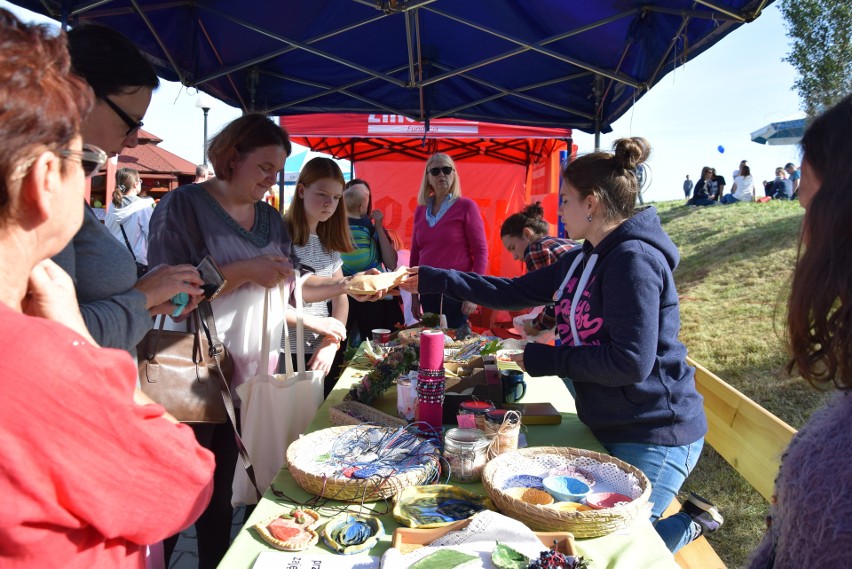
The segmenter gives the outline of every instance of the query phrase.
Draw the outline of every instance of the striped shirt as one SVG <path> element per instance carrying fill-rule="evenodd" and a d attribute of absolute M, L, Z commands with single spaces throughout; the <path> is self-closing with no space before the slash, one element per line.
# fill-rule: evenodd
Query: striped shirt
<path fill-rule="evenodd" d="M 330 251 L 325 248 L 316 234 L 311 234 L 305 246 L 293 245 L 294 250 L 302 266 L 310 267 L 319 276 L 329 277 L 342 268 L 341 254 L 336 251 Z M 304 313 L 320 317 L 326 317 L 330 316 L 328 301 L 304 304 Z M 304 338 L 306 354 L 312 354 L 319 346 L 324 336 L 305 328 Z M 288 332 L 290 339 L 290 347 L 293 353 L 296 354 L 296 329 L 288 326 Z M 282 351 L 284 346 L 282 336 Z"/>

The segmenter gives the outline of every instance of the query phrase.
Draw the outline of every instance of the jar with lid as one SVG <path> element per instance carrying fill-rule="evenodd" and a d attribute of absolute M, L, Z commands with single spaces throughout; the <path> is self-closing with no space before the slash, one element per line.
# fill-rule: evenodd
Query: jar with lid
<path fill-rule="evenodd" d="M 450 477 L 452 481 L 460 483 L 479 482 L 482 471 L 487 461 L 487 450 L 489 443 L 488 438 L 484 432 L 478 429 L 451 428 L 446 432 L 444 440 L 444 456 L 450 468 Z"/>
<path fill-rule="evenodd" d="M 459 415 L 471 414 L 474 415 L 475 424 L 477 429 L 485 431 L 485 417 L 487 413 L 494 410 L 495 408 L 494 404 L 489 401 L 462 401 L 459 406 Z"/>

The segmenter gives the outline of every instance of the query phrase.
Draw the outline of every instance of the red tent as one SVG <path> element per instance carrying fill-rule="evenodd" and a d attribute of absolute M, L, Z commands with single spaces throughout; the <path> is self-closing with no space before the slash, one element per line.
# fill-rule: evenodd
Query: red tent
<path fill-rule="evenodd" d="M 396 232 L 410 248 L 414 209 L 427 158 L 435 152 L 447 153 L 456 161 L 463 195 L 477 202 L 484 219 L 489 247 L 489 274 L 514 276 L 522 273 L 522 263 L 514 261 L 502 246 L 499 230 L 503 220 L 535 199 L 545 203 L 547 220 L 556 223 L 555 194 L 558 190 L 559 151 L 566 149 L 572 135 L 571 130 L 530 127 L 451 119 L 432 119 L 428 125 L 398 115 L 358 114 L 313 114 L 281 117 L 281 124 L 289 133 L 294 142 L 356 163 L 356 175 L 370 183 L 373 195 L 373 207 L 385 213 L 385 225 Z"/>

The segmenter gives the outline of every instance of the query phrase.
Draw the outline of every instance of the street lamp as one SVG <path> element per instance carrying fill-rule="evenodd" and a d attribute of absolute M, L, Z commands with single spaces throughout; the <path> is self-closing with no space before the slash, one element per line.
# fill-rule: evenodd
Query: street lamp
<path fill-rule="evenodd" d="M 208 113 L 212 106 L 213 99 L 204 92 L 199 92 L 195 105 L 198 108 L 202 109 L 204 117 L 203 148 L 203 163 L 207 165 L 207 140 L 208 132 L 207 125 Z"/>

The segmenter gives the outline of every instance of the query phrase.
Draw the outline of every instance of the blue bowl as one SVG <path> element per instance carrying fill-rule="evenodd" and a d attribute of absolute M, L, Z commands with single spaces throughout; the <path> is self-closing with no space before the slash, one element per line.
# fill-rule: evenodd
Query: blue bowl
<path fill-rule="evenodd" d="M 538 489 L 544 489 L 542 482 L 542 478 L 535 476 L 522 474 L 509 477 L 504 483 L 502 489 L 504 490 L 516 487 L 522 487 Z"/>
<path fill-rule="evenodd" d="M 590 492 L 590 488 L 588 484 L 574 477 L 557 475 L 544 478 L 543 483 L 544 489 L 559 501 L 581 502 Z"/>

